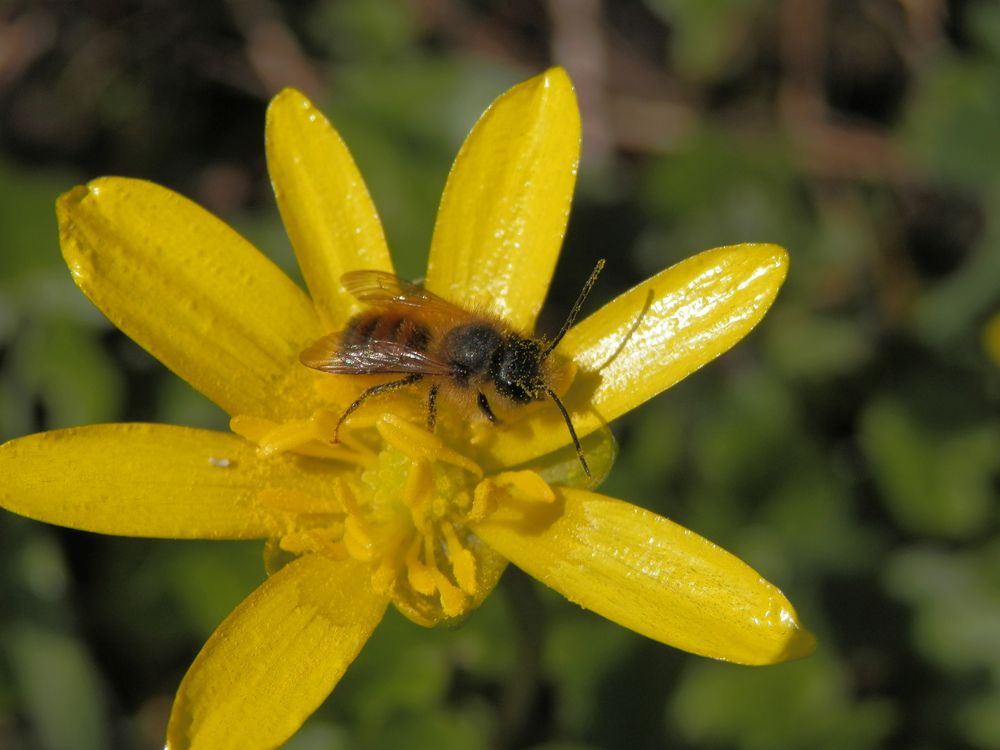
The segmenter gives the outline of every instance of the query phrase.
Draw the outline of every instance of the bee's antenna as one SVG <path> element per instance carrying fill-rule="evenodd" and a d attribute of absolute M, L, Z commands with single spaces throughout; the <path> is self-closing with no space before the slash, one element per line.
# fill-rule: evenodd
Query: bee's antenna
<path fill-rule="evenodd" d="M 599 275 L 605 264 L 605 259 L 600 259 L 584 285 L 566 320 L 556 336 L 547 346 L 542 355 L 543 358 L 548 356 L 556 347 L 574 323 L 586 299 L 596 282 Z M 574 438 L 579 454 L 579 444 L 574 434 Z"/>
<path fill-rule="evenodd" d="M 546 388 L 546 393 L 554 402 L 560 411 L 566 424 L 573 442 L 578 458 L 587 477 L 592 477 L 590 470 L 583 453 L 581 445 L 568 413 L 564 406 L 553 390 Z M 603 265 L 603 259 L 591 277 L 591 281 L 595 278 L 597 273 Z M 588 286 L 593 285 L 589 281 Z"/>

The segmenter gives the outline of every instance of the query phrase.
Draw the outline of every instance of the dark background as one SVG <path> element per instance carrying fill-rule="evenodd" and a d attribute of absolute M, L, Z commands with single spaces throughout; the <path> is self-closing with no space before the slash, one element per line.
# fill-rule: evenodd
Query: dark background
<path fill-rule="evenodd" d="M 1000 451 L 1000 328 L 988 328 L 1000 305 L 1000 3 L 929 0 L 644 0 L 268 2 L 264 0 L 0 2 L 0 440 L 48 428 L 104 421 L 147 420 L 225 428 L 225 416 L 110 326 L 74 288 L 60 259 L 52 201 L 72 185 L 106 173 L 149 178 L 189 195 L 227 219 L 294 274 L 294 265 L 269 190 L 262 149 L 267 99 L 285 84 L 300 87 L 322 107 L 350 145 L 380 209 L 401 276 L 422 276 L 437 200 L 451 159 L 480 111 L 508 86 L 557 63 L 573 75 L 583 110 L 584 152 L 576 202 L 544 325 L 555 327 L 598 256 L 610 261 L 593 297 L 599 303 L 681 258 L 712 246 L 747 241 L 781 242 L 792 254 L 790 278 L 764 323 L 729 355 L 615 424 L 623 452 L 603 491 L 665 514 L 737 553 L 784 589 L 821 641 L 816 655 L 797 663 L 756 670 L 715 663 L 658 645 L 579 609 L 511 570 L 497 593 L 457 631 L 423 630 L 391 613 L 331 698 L 289 744 L 289 748 L 741 748 L 1000 748 L 1000 544 L 996 533 Z M 160 748 L 173 691 L 198 649 L 225 614 L 263 579 L 260 545 L 130 540 L 66 531 L 5 514 L 0 519 L 0 748 L 14 749 Z"/>

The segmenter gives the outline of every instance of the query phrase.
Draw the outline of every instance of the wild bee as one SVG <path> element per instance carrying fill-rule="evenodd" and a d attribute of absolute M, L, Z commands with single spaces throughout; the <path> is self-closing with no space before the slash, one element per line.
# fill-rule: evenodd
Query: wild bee
<path fill-rule="evenodd" d="M 415 284 L 383 271 L 361 270 L 344 274 L 341 281 L 345 290 L 370 307 L 351 319 L 343 331 L 323 337 L 300 354 L 302 364 L 327 373 L 356 375 L 399 374 L 406 377 L 371 386 L 349 405 L 338 420 L 332 441 L 336 443 L 342 423 L 369 398 L 429 380 L 427 429 L 433 430 L 437 415 L 437 400 L 440 393 L 456 404 L 467 408 L 472 402 L 491 424 L 499 421 L 491 404 L 499 400 L 512 407 L 550 398 L 563 417 L 585 474 L 591 474 L 567 409 L 552 388 L 552 367 L 549 356 L 575 321 L 605 262 L 600 260 L 588 279 L 563 326 L 552 340 L 518 333 L 497 316 L 466 310 Z"/>

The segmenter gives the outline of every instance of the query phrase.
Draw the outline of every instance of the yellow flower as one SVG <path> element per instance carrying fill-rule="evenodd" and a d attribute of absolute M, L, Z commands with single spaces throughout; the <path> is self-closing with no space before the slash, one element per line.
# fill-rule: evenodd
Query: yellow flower
<path fill-rule="evenodd" d="M 319 373 L 301 365 L 297 356 L 313 341 L 340 328 L 363 307 L 340 286 L 345 271 L 393 269 L 375 209 L 347 149 L 324 117 L 298 92 L 286 89 L 273 100 L 267 113 L 267 162 L 281 214 L 309 289 L 309 296 L 234 231 L 190 201 L 153 183 L 104 177 L 62 195 L 57 206 L 63 254 L 79 287 L 118 327 L 231 415 L 232 434 L 152 423 L 95 425 L 27 436 L 0 446 L 2 506 L 28 517 L 101 533 L 170 538 L 265 539 L 269 578 L 226 619 L 205 646 L 179 687 L 167 733 L 170 748 L 266 748 L 283 743 L 329 694 L 392 603 L 409 618 L 426 626 L 462 617 L 490 593 L 508 560 L 584 607 L 658 641 L 705 656 L 749 664 L 773 663 L 807 654 L 814 643 L 783 594 L 739 559 L 665 518 L 589 490 L 560 414 L 550 401 L 519 408 L 494 428 L 443 404 L 436 433 L 425 430 L 421 393 L 397 393 L 367 403 L 346 422 L 337 445 L 329 440 L 338 418 L 372 378 Z M 466 308 L 487 305 L 516 329 L 530 332 L 548 287 L 566 225 L 579 154 L 580 118 L 571 84 L 564 71 L 554 68 L 509 90 L 490 107 L 467 138 L 447 182 L 433 237 L 425 287 Z M 553 355 L 568 374 L 558 386 L 598 479 L 611 465 L 605 424 L 657 394 L 732 346 L 761 319 L 785 277 L 787 255 L 774 245 L 741 245 L 708 251 L 655 275 L 571 328 Z"/>
<path fill-rule="evenodd" d="M 996 313 L 988 320 L 983 332 L 983 345 L 987 354 L 995 363 L 1000 364 L 1000 313 Z"/>

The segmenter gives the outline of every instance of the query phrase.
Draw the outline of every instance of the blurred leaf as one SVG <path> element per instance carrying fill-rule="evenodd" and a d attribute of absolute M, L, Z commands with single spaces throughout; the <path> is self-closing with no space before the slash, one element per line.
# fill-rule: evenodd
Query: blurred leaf
<path fill-rule="evenodd" d="M 810 381 L 820 381 L 856 373 L 872 356 L 872 344 L 869 331 L 853 319 L 814 314 L 800 308 L 782 307 L 771 314 L 764 334 L 772 362 L 790 377 Z"/>
<path fill-rule="evenodd" d="M 58 248 L 58 233 L 55 217 L 55 198 L 74 184 L 72 179 L 35 170 L 21 169 L 0 158 L 0 292 L 14 288 L 32 274 L 62 264 Z"/>
<path fill-rule="evenodd" d="M 960 553 L 929 547 L 902 548 L 892 556 L 885 573 L 886 586 L 893 595 L 914 605 L 916 609 L 915 638 L 917 647 L 930 662 L 946 669 L 978 670 L 988 666 L 995 675 L 1000 675 L 1000 640 L 996 636 L 1000 629 L 1000 544 L 994 542 L 978 550 Z"/>
<path fill-rule="evenodd" d="M 567 604 L 556 608 L 556 617 L 548 634 L 544 656 L 545 672 L 556 680 L 561 692 L 558 708 L 560 725 L 585 731 L 597 723 L 602 709 L 600 691 L 602 682 L 618 663 L 626 659 L 640 640 L 636 636 L 620 626 L 588 613 L 581 613 L 579 608 Z"/>
<path fill-rule="evenodd" d="M 355 747 L 345 729 L 319 720 L 314 716 L 307 720 L 306 724 L 282 746 L 282 750 L 350 750 Z"/>
<path fill-rule="evenodd" d="M 0 379 L 0 441 L 4 441 L 27 433 L 34 429 L 34 417 L 32 399 L 26 392 L 22 384 L 9 377 Z"/>
<path fill-rule="evenodd" d="M 749 36 L 755 22 L 768 5 L 758 0 L 645 0 L 645 4 L 675 30 L 670 48 L 675 62 L 681 74 L 696 81 L 707 81 L 732 72 L 745 58 L 750 49 Z"/>
<path fill-rule="evenodd" d="M 886 700 L 853 701 L 844 675 L 838 673 L 838 666 L 820 654 L 804 661 L 761 669 L 749 669 L 701 661 L 692 663 L 681 682 L 669 707 L 670 721 L 677 726 L 686 741 L 700 747 L 722 746 L 753 750 L 770 750 L 777 747 L 823 748 L 859 750 L 882 747 L 895 722 L 892 703 Z"/>
<path fill-rule="evenodd" d="M 157 408 L 158 420 L 167 423 L 224 431 L 228 431 L 229 417 L 223 410 L 178 377 L 166 377 L 157 392 L 158 401 Z"/>
<path fill-rule="evenodd" d="M 862 574 L 875 563 L 880 547 L 877 530 L 856 518 L 852 496 L 854 491 L 844 474 L 827 456 L 811 456 L 804 454 L 785 468 L 758 522 L 763 529 L 780 539 L 780 547 L 789 558 L 792 569 L 779 574 L 770 566 L 768 570 L 770 580 L 785 580 L 789 576 L 802 576 L 804 566 L 814 566 L 819 569 L 843 574 L 850 572 Z M 753 559 L 762 559 L 758 552 Z"/>
<path fill-rule="evenodd" d="M 794 435 L 797 422 L 796 404 L 792 401 L 790 393 L 769 373 L 749 368 L 729 378 L 728 387 L 719 394 L 711 410 L 702 416 L 693 435 L 694 449 L 700 475 L 708 483 L 727 489 L 735 489 L 760 477 L 769 483 L 772 478 L 773 457 L 781 455 L 783 447 L 790 436 Z"/>
<path fill-rule="evenodd" d="M 1000 686 L 994 684 L 993 690 L 968 701 L 959 709 L 957 723 L 959 733 L 966 738 L 971 745 L 985 750 L 1000 747 Z"/>
<path fill-rule="evenodd" d="M 384 661 L 379 664 L 379 674 L 369 671 L 365 683 L 354 697 L 360 720 L 364 725 L 384 727 L 393 723 L 401 713 L 411 713 L 416 715 L 441 703 L 447 688 L 450 675 L 445 651 L 439 646 L 415 642 L 396 653 L 393 661 Z"/>
<path fill-rule="evenodd" d="M 96 339 L 93 331 L 72 320 L 57 318 L 39 319 L 26 331 L 14 353 L 15 366 L 28 390 L 33 393 L 45 410 L 47 428 L 52 428 L 111 421 L 119 414 L 123 384 L 120 374 Z"/>
<path fill-rule="evenodd" d="M 802 214 L 800 189 L 796 184 L 789 153 L 785 145 L 779 141 L 741 136 L 705 124 L 694 136 L 676 145 L 670 153 L 651 160 L 644 173 L 639 199 L 651 219 L 639 239 L 634 255 L 643 273 L 655 273 L 671 263 L 703 249 L 746 242 L 773 242 L 796 250 L 804 244 L 807 228 Z"/>
<path fill-rule="evenodd" d="M 995 309 L 1000 299 L 1000 183 L 987 209 L 987 226 L 966 262 L 958 269 L 919 297 L 912 311 L 912 323 L 918 335 L 938 346 L 952 344 L 955 339 L 968 336 L 984 315 Z"/>
<path fill-rule="evenodd" d="M 265 579 L 264 567 L 260 557 L 260 545 L 256 542 L 228 542 L 224 545 L 212 541 L 179 543 L 170 549 L 157 546 L 162 552 L 149 558 L 147 562 L 148 568 L 140 574 L 163 582 L 177 614 L 185 625 L 192 626 L 200 638 L 207 638 L 232 610 Z"/>
<path fill-rule="evenodd" d="M 508 619 L 501 596 L 495 592 L 459 626 L 427 629 L 416 626 L 391 607 L 370 640 L 338 686 L 326 707 L 333 716 L 348 717 L 367 734 L 378 735 L 384 728 L 391 727 L 405 715 L 420 714 L 446 702 L 448 691 L 457 680 L 471 679 L 491 683 L 504 679 L 514 659 Z"/>
<path fill-rule="evenodd" d="M 993 62 L 1000 62 L 1000 7 L 993 3 L 983 3 L 972 6 L 969 10 L 969 14 L 967 26 L 968 31 L 982 46 L 987 54 L 992 57 Z"/>
<path fill-rule="evenodd" d="M 2 646 L 13 669 L 31 723 L 36 729 L 41 746 L 49 750 L 103 750 L 109 746 L 106 713 L 99 677 L 89 656 L 79 642 L 72 636 L 26 624 L 4 628 Z"/>
<path fill-rule="evenodd" d="M 411 53 L 418 31 L 414 10 L 406 4 L 387 0 L 349 0 L 340 2 L 319 4 L 311 16 L 307 32 L 315 42 L 328 48 L 340 58 L 358 61 L 372 59 L 376 60 Z"/>
<path fill-rule="evenodd" d="M 1000 431 L 994 423 L 952 429 L 948 433 L 937 434 L 920 424 L 901 402 L 887 397 L 870 403 L 861 417 L 861 445 L 889 510 L 900 524 L 914 532 L 961 538 L 979 533 L 986 528 L 995 510 L 994 475 L 1000 467 Z"/>
<path fill-rule="evenodd" d="M 930 171 L 939 178 L 978 188 L 989 188 L 997 185 L 1000 178 L 996 166 L 1000 161 L 1000 140 L 996 136 L 996 123 L 1000 121 L 1000 99 L 995 94 L 1000 88 L 1000 66 L 972 59 L 955 57 L 942 59 L 938 64 L 925 68 L 909 105 L 901 132 L 902 142 L 917 164 Z"/>
<path fill-rule="evenodd" d="M 377 736 L 364 745 L 374 750 L 397 750 L 401 748 L 416 750 L 473 750 L 491 748 L 488 732 L 471 712 L 438 708 L 414 714 L 398 715 L 391 724 L 387 724 Z"/>

